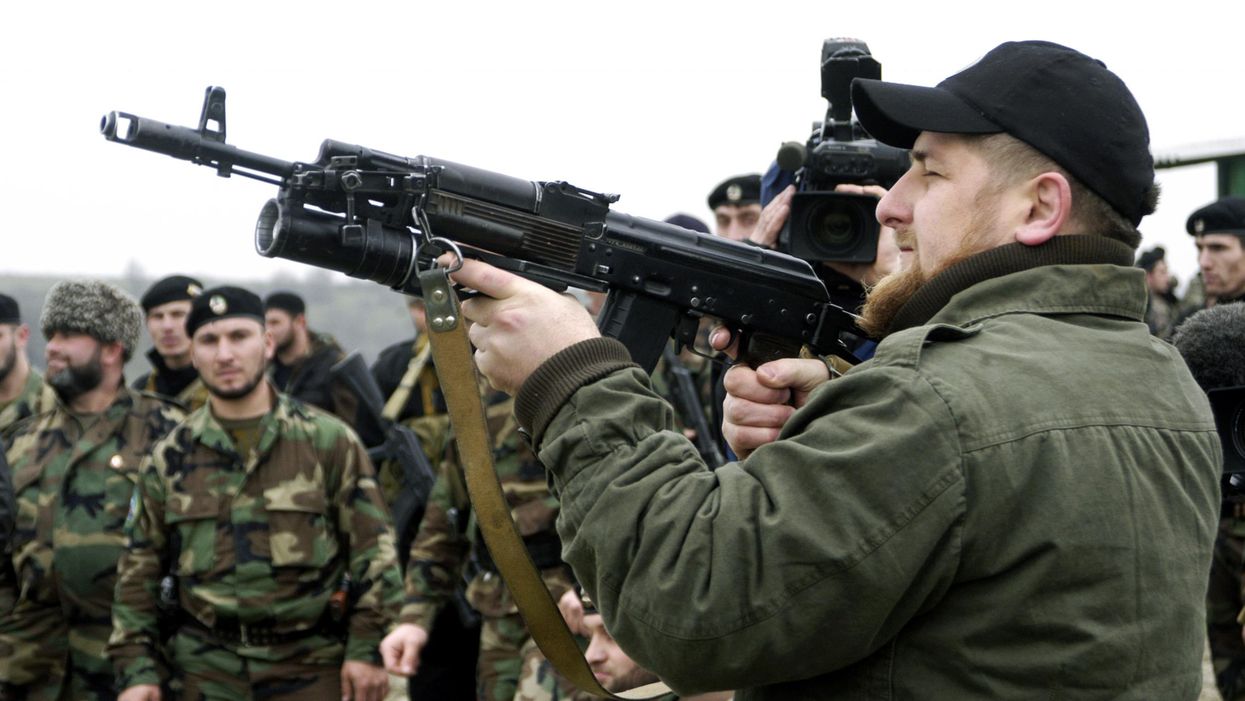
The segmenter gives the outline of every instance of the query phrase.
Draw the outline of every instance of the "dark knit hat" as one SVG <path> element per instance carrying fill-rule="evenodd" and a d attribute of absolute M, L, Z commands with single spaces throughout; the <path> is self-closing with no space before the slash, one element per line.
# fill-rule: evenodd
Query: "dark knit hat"
<path fill-rule="evenodd" d="M 713 210 L 722 205 L 733 205 L 740 206 L 752 204 L 760 204 L 761 176 L 756 173 L 736 176 L 727 179 L 714 188 L 707 198 L 709 209 Z"/>
<path fill-rule="evenodd" d="M 1136 266 L 1145 270 L 1148 272 L 1152 271 L 1157 263 L 1165 259 L 1165 248 L 1161 246 L 1157 246 L 1140 254 L 1137 259 Z"/>
<path fill-rule="evenodd" d="M 287 312 L 292 316 L 296 316 L 305 313 L 305 303 L 303 299 L 295 293 L 288 291 L 277 291 L 268 295 L 264 302 L 264 310 L 275 309 L 279 309 Z"/>
<path fill-rule="evenodd" d="M 265 308 L 258 295 L 243 288 L 232 286 L 222 286 L 206 290 L 192 300 L 191 310 L 186 319 L 186 328 L 188 336 L 193 337 L 197 329 L 210 322 L 225 318 L 236 317 L 251 317 L 263 325 Z"/>
<path fill-rule="evenodd" d="M 13 297 L 0 293 L 0 324 L 21 324 L 20 309 L 18 303 Z"/>
<path fill-rule="evenodd" d="M 1226 196 L 1195 211 L 1189 218 L 1186 226 L 1187 232 L 1191 235 L 1221 233 L 1245 236 L 1245 198 L 1237 196 Z"/>
<path fill-rule="evenodd" d="M 931 88 L 864 79 L 853 80 L 852 101 L 861 124 L 878 141 L 901 148 L 911 148 L 922 131 L 959 134 L 1008 133 L 1054 161 L 1136 226 L 1149 211 L 1148 200 L 1155 176 L 1145 116 L 1126 85 L 1101 62 L 1062 45 L 1041 41 L 1007 42 L 987 53 L 980 61 Z"/>
<path fill-rule="evenodd" d="M 191 277 L 180 275 L 171 275 L 153 283 L 140 299 L 140 303 L 145 314 L 149 313 L 155 307 L 171 302 L 192 300 L 202 292 L 203 286 L 201 282 Z"/>
<path fill-rule="evenodd" d="M 677 213 L 665 219 L 665 222 L 671 224 L 687 229 L 707 234 L 711 233 L 709 227 L 702 220 L 690 215 L 681 213 Z"/>
<path fill-rule="evenodd" d="M 144 317 L 136 300 L 123 290 L 102 281 L 64 281 L 54 285 L 49 291 L 42 310 L 41 329 L 45 339 L 57 332 L 75 332 L 89 335 L 103 343 L 120 342 L 123 348 L 124 358 L 128 360 L 138 345 Z"/>

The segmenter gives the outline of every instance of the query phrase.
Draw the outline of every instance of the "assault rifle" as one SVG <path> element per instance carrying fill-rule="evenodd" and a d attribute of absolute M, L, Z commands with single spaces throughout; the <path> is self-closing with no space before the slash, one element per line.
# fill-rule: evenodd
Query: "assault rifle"
<path fill-rule="evenodd" d="M 855 328 L 855 316 L 830 302 L 825 286 L 806 262 L 783 254 L 610 210 L 618 196 L 592 192 L 560 181 L 533 182 L 425 156 L 403 157 L 329 139 L 324 141 L 314 163 L 289 162 L 226 145 L 225 90 L 209 86 L 197 128 L 172 125 L 118 111 L 104 116 L 100 128 L 107 139 L 214 168 L 220 176 L 242 175 L 279 186 L 278 196 L 263 205 L 256 224 L 255 245 L 260 255 L 290 259 L 379 283 L 408 294 L 419 294 L 417 271 L 449 247 L 560 291 L 569 287 L 609 293 L 598 322 L 601 332 L 626 344 L 634 361 L 651 373 L 669 337 L 680 347 L 694 345 L 700 317 L 717 317 L 738 334 L 741 359 L 752 364 L 798 355 L 802 345 L 821 355 L 833 354 L 857 362 L 838 334 Z"/>
<path fill-rule="evenodd" d="M 329 370 L 333 377 L 346 383 L 358 397 L 364 420 L 371 422 L 384 436 L 383 444 L 368 449 L 369 457 L 379 471 L 383 463 L 390 460 L 400 468 L 400 487 L 391 506 L 395 529 L 399 563 L 404 573 L 410 548 L 418 529 L 435 480 L 435 472 L 416 434 L 410 428 L 381 416 L 385 398 L 358 351 L 352 351 Z"/>

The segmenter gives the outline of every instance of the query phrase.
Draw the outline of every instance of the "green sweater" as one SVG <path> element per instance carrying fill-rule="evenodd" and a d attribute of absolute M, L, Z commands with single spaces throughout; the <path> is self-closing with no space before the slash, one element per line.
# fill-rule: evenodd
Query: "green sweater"
<path fill-rule="evenodd" d="M 1205 623 L 1203 602 L 1219 504 L 1220 447 L 1206 399 L 1172 347 L 1151 337 L 1142 321 L 1145 298 L 1142 272 L 1114 264 L 1015 266 L 1013 273 L 969 279 L 916 323 L 885 338 L 874 359 L 816 390 L 774 443 L 712 473 L 671 425 L 671 411 L 613 340 L 594 340 L 570 348 L 541 367 L 519 393 L 520 421 L 529 427 L 562 505 L 559 527 L 566 558 L 604 613 L 609 631 L 632 656 L 683 693 L 739 688 L 738 699 L 968 699 L 1035 698 L 1193 699 L 1198 694 Z"/>

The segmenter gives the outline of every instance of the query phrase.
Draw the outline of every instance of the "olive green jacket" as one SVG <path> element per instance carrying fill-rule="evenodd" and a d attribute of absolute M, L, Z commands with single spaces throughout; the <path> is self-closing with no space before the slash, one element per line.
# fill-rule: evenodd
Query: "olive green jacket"
<path fill-rule="evenodd" d="M 1028 269 L 973 283 L 930 312 L 933 318 L 885 338 L 873 359 L 819 388 L 785 426 L 780 439 L 742 461 L 708 472 L 689 443 L 671 429 L 671 411 L 635 367 L 620 369 L 617 343 L 601 338 L 571 347 L 542 366 L 518 395 L 519 417 L 530 429 L 563 508 L 558 523 L 566 558 L 604 613 L 609 631 L 633 657 L 682 692 L 739 688 L 738 699 L 968 699 L 1037 698 L 1192 699 L 1198 694 L 1205 625 L 1203 600 L 1219 504 L 1220 448 L 1207 402 L 1173 347 L 1151 337 L 1142 321 L 1145 297 L 1142 272 L 1114 265 L 1056 265 Z M 541 405 L 560 405 L 543 425 Z"/>

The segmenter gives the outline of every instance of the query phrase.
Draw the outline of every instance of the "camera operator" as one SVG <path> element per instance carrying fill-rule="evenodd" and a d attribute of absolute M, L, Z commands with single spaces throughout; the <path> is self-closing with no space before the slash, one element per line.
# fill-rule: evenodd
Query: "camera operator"
<path fill-rule="evenodd" d="M 1240 484 L 1244 475 L 1225 472 L 1222 482 L 1223 492 L 1222 509 L 1211 568 L 1207 600 L 1207 624 L 1211 652 L 1218 686 L 1226 701 L 1245 699 L 1245 644 L 1243 640 L 1242 617 L 1245 612 L 1245 492 Z M 1225 403 L 1215 402 L 1217 413 L 1227 414 L 1219 421 L 1222 427 L 1231 427 L 1230 415 L 1241 411 L 1245 393 L 1245 304 L 1227 304 L 1197 312 L 1180 326 L 1172 341 L 1186 361 L 1196 381 L 1206 391 L 1231 400 Z M 1240 448 L 1234 445 L 1229 434 L 1225 441 L 1225 470 L 1241 468 Z"/>
<path fill-rule="evenodd" d="M 1099 61 L 1046 41 L 1003 44 L 935 89 L 857 80 L 854 103 L 864 128 L 881 142 L 913 150 L 913 164 L 877 206 L 878 221 L 893 228 L 910 265 L 875 286 L 865 310 L 869 328 L 884 337 L 874 358 L 829 383 L 823 361 L 790 359 L 728 372 L 732 444 L 745 459 L 710 472 L 684 437 L 671 430 L 670 413 L 618 341 L 602 337 L 583 308 L 546 288 L 471 259 L 453 277 L 484 294 L 463 303 L 478 366 L 494 386 L 516 393 L 516 416 L 538 450 L 563 509 L 558 524 L 564 555 L 604 615 L 606 627 L 633 658 L 684 694 L 736 687 L 738 698 L 877 698 L 879 687 L 894 698 L 997 699 L 1047 695 L 1186 699 L 1199 691 L 1205 592 L 1219 495 L 1220 447 L 1208 404 L 1174 349 L 1147 333 L 1143 273 L 1132 266 L 1140 219 L 1153 210 L 1157 194 L 1144 116 L 1126 86 Z M 768 421 L 781 420 L 751 436 L 744 428 Z"/>

